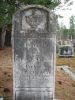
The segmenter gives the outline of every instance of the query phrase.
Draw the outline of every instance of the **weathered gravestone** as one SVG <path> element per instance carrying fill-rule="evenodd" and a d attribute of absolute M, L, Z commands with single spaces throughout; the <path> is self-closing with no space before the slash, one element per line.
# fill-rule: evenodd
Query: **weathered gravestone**
<path fill-rule="evenodd" d="M 61 45 L 59 49 L 59 56 L 62 57 L 73 57 L 74 55 L 74 50 L 73 45 Z"/>
<path fill-rule="evenodd" d="M 53 13 L 46 8 L 41 6 L 37 6 L 36 5 L 32 6 L 27 6 L 24 8 L 20 10 L 14 15 L 13 22 L 12 32 L 13 48 L 13 55 L 14 53 L 13 62 L 14 66 L 13 67 L 13 78 L 14 84 L 13 86 L 14 96 L 13 100 L 53 100 L 54 92 L 55 74 L 55 41 L 56 23 L 56 18 Z"/>

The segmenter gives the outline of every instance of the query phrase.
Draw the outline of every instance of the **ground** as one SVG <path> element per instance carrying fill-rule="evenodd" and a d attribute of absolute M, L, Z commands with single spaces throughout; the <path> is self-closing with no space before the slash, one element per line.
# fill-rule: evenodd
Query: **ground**
<path fill-rule="evenodd" d="M 0 50 L 0 96 L 6 97 L 5 100 L 11 100 L 12 96 L 13 87 L 12 83 L 13 85 L 13 81 L 12 66 L 12 52 L 11 47 L 5 47 L 5 48 L 4 50 Z M 55 87 L 56 85 L 55 92 L 55 98 L 57 98 L 59 100 L 75 100 L 75 82 L 70 78 L 68 74 L 67 74 L 59 67 L 57 67 L 56 70 L 56 82 Z M 58 58 L 57 56 L 57 62 L 56 60 L 57 65 L 68 65 L 73 68 L 74 71 L 75 69 L 75 58 Z"/>
<path fill-rule="evenodd" d="M 6 48 L 5 46 L 4 50 L 0 50 L 0 96 L 6 97 L 5 98 L 5 100 L 10 100 L 10 99 L 12 96 L 12 90 L 13 84 L 12 86 L 13 82 L 13 78 L 12 75 L 13 77 L 12 72 L 12 51 L 10 47 L 8 47 Z"/>
<path fill-rule="evenodd" d="M 62 65 L 67 65 L 73 68 L 75 68 L 75 56 L 73 57 L 61 58 L 57 56 L 56 62 L 57 66 Z"/>
<path fill-rule="evenodd" d="M 56 95 L 55 93 L 57 99 L 60 100 L 75 100 L 75 82 L 69 77 L 70 76 L 66 74 L 61 68 L 57 68 L 56 75 L 56 90 L 55 88 L 56 93 L 55 91 Z"/>

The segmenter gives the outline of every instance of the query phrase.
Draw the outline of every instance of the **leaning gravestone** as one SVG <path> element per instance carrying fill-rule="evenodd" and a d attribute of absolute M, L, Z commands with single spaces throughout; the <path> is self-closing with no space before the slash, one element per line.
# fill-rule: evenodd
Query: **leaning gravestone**
<path fill-rule="evenodd" d="M 55 41 L 56 23 L 56 18 L 52 12 L 48 9 L 44 7 L 40 6 L 32 5 L 34 6 L 26 6 L 25 8 L 18 10 L 14 16 L 13 21 L 12 33 L 13 47 L 13 55 L 14 53 L 13 62 L 13 79 L 14 83 L 13 86 L 14 96 L 13 100 L 53 100 L 54 94 L 55 76 Z"/>

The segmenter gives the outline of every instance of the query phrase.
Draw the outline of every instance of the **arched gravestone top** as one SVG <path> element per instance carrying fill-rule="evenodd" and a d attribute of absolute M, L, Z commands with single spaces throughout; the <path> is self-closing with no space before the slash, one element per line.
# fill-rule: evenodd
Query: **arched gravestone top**
<path fill-rule="evenodd" d="M 14 14 L 13 21 L 14 19 L 13 23 L 14 21 L 13 25 L 15 24 L 15 26 L 13 26 L 14 32 L 13 33 L 18 36 L 26 37 L 28 37 L 26 36 L 35 38 L 38 37 L 51 37 L 53 36 L 51 35 L 56 33 L 56 24 L 57 26 L 56 18 L 55 14 L 49 9 L 45 7 L 38 5 L 31 5 L 27 6 L 23 8 L 22 8 Z M 36 33 L 34 36 L 35 31 Z M 30 34 L 27 34 L 28 33 Z"/>
<path fill-rule="evenodd" d="M 14 95 L 14 100 L 53 100 L 54 93 L 55 75 L 55 42 L 56 24 L 56 17 L 53 13 L 53 12 L 46 8 L 38 5 L 30 5 L 32 6 L 27 6 L 23 8 L 16 12 L 13 18 L 12 34 L 13 48 L 13 77 L 14 83 L 13 87 Z"/>

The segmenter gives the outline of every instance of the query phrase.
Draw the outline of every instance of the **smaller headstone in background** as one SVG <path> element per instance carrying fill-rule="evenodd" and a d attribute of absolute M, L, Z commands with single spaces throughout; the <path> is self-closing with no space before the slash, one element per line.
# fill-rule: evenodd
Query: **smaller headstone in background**
<path fill-rule="evenodd" d="M 74 56 L 74 49 L 72 45 L 62 45 L 61 47 L 60 45 L 59 52 L 59 56 L 63 57 L 67 56 L 70 57 Z"/>

